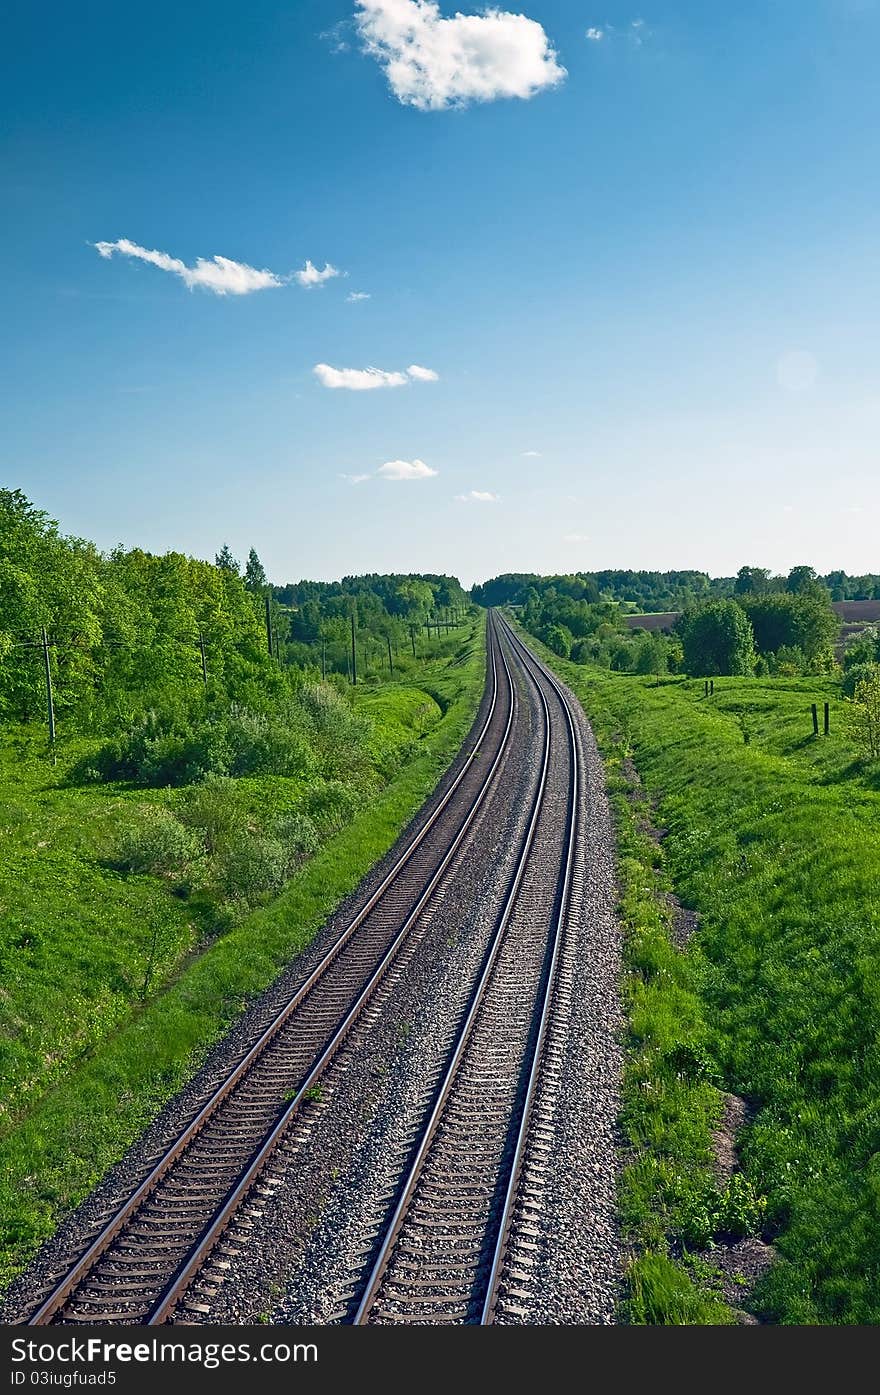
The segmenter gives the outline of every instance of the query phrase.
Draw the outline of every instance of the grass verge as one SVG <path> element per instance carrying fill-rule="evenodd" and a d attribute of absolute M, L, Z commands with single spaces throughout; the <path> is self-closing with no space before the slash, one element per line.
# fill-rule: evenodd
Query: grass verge
<path fill-rule="evenodd" d="M 750 1310 L 771 1323 L 880 1323 L 880 770 L 859 760 L 846 734 L 839 689 L 832 680 L 715 679 L 715 696 L 707 700 L 700 682 L 675 678 L 660 683 L 565 663 L 542 653 L 581 699 L 604 753 L 618 828 L 621 909 L 626 933 L 624 985 L 629 1031 L 622 1120 L 627 1142 L 620 1188 L 621 1227 L 632 1255 L 624 1317 L 640 1323 L 707 1323 L 733 1320 L 718 1296 L 717 1259 L 729 1241 L 748 1234 L 772 1243 L 776 1258 L 749 1301 Z M 722 1091 L 734 1091 L 748 1104 L 748 1122 L 738 1135 L 735 1169 L 721 1182 L 713 1155 L 713 1132 L 721 1117 Z M 697 915 L 699 929 L 683 950 L 672 941 L 673 891 Z M 813 738 L 809 704 L 831 703 L 831 735 Z"/>

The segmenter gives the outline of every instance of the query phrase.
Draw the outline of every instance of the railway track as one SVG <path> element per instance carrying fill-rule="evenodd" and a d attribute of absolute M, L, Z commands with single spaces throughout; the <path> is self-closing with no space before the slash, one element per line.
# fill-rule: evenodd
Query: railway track
<path fill-rule="evenodd" d="M 468 759 L 431 815 L 403 851 L 368 901 L 336 938 L 322 959 L 128 1198 L 114 1210 L 77 1260 L 59 1273 L 28 1320 L 31 1325 L 79 1323 L 159 1324 L 186 1316 L 186 1294 L 194 1278 L 212 1264 L 227 1227 L 253 1193 L 271 1156 L 320 1091 L 320 1082 L 343 1045 L 348 1043 L 391 966 L 398 966 L 418 937 L 419 920 L 448 875 L 458 850 L 473 827 L 507 753 L 517 706 L 516 687 L 498 635 L 498 622 L 490 615 L 488 625 L 490 704 Z"/>
<path fill-rule="evenodd" d="M 558 1035 L 553 1028 L 555 992 L 562 962 L 573 876 L 579 805 L 579 749 L 568 698 L 553 676 L 523 645 L 504 622 L 498 622 L 533 686 L 542 717 L 540 767 L 522 847 L 471 1001 L 426 1120 L 412 1142 L 411 1158 L 392 1212 L 376 1237 L 351 1318 L 352 1323 L 486 1323 L 518 1319 L 526 1293 L 519 1286 L 531 1260 L 532 1211 L 539 1207 L 543 1176 L 553 1160 L 534 1110 L 543 1071 L 553 1074 Z"/>

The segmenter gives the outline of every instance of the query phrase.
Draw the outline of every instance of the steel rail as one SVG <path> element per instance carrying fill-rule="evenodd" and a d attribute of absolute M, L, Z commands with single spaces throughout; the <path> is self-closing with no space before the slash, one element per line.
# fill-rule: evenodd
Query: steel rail
<path fill-rule="evenodd" d="M 516 688 L 491 618 L 487 626 L 490 642 L 492 694 L 489 710 L 468 758 L 433 812 L 417 832 L 367 902 L 343 930 L 310 974 L 185 1128 L 177 1136 L 133 1193 L 121 1204 L 80 1257 L 71 1265 L 30 1317 L 27 1325 L 38 1326 L 50 1323 L 91 1270 L 228 1097 L 263 1054 L 305 997 L 315 988 L 363 922 L 397 880 L 445 810 L 477 757 L 495 714 L 499 695 L 499 654 L 511 695 L 510 708 L 498 751 L 471 804 L 455 839 L 404 926 L 408 934 L 483 805 L 508 744 L 516 710 Z M 311 1070 L 281 1119 L 257 1151 L 247 1171 L 251 1184 L 300 1106 L 304 1096 L 320 1072 L 333 1058 L 371 992 L 364 989 Z M 367 984 L 374 991 L 407 936 L 403 930 L 397 934 Z M 234 1195 L 239 1205 L 247 1189 L 238 1184 L 221 1202 L 222 1230 L 234 1212 L 229 1206 Z M 151 1310 L 150 1323 L 165 1320 L 154 1314 L 171 1310 L 170 1285 Z M 211 1243 L 203 1235 L 198 1242 L 203 1258 L 220 1233 L 213 1230 Z M 185 1285 L 182 1278 L 176 1290 L 177 1298 Z M 187 1281 L 193 1276 L 187 1264 Z"/>

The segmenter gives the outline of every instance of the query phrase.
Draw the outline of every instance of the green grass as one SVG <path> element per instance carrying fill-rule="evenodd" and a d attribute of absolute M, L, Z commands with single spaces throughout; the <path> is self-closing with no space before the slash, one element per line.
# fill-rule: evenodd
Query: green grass
<path fill-rule="evenodd" d="M 483 685 L 485 654 L 482 623 L 445 637 L 410 676 L 420 682 L 360 688 L 354 701 L 373 717 L 379 742 L 394 774 L 360 814 L 325 843 L 278 898 L 202 949 L 190 907 L 154 877 L 122 875 L 103 863 L 116 829 L 139 801 L 174 799 L 172 793 L 64 785 L 65 772 L 83 752 L 82 742 L 66 747 L 57 771 L 37 759 L 36 737 L 8 734 L 0 753 L 0 798 L 3 802 L 0 892 L 3 962 L 2 1064 L 12 1106 L 0 1131 L 0 1284 L 5 1287 L 63 1216 L 82 1199 L 204 1057 L 209 1047 L 295 954 L 307 945 L 338 903 L 351 892 L 423 802 L 460 746 L 474 715 Z M 299 792 L 293 782 L 264 778 L 239 782 L 256 807 L 294 808 Z M 159 937 L 151 992 L 143 999 L 144 969 Z"/>
<path fill-rule="evenodd" d="M 623 1122 L 631 1146 L 620 1190 L 624 1235 L 638 1253 L 668 1261 L 732 1232 L 759 1229 L 777 1248 L 779 1259 L 761 1283 L 753 1308 L 767 1320 L 784 1323 L 880 1323 L 880 770 L 860 762 L 846 736 L 839 687 L 830 679 L 715 679 L 715 697 L 704 698 L 702 681 L 642 679 L 566 664 L 547 656 L 582 699 L 606 756 L 620 836 L 621 903 L 627 936 L 625 992 L 630 1021 Z M 745 1096 L 755 1113 L 743 1137 L 734 1193 L 719 1193 L 712 1177 L 708 1139 L 724 1088 Z M 663 1321 L 662 1295 L 670 1270 L 660 1263 L 632 1271 L 629 1302 L 639 1321 Z M 700 929 L 685 955 L 671 947 L 662 892 L 671 888 L 700 915 Z M 638 807 L 625 798 L 622 760 L 631 755 L 652 801 L 650 820 L 667 831 L 659 847 L 647 836 Z M 831 701 L 831 736 L 813 738 L 809 704 Z"/>

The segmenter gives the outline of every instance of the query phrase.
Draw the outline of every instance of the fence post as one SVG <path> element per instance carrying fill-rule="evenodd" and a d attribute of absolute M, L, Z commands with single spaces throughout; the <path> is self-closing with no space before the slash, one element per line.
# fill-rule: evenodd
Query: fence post
<path fill-rule="evenodd" d="M 824 706 L 824 733 L 827 737 L 830 733 L 830 705 L 828 701 L 825 701 Z"/>
<path fill-rule="evenodd" d="M 819 725 L 817 704 L 813 703 L 811 706 L 813 729 L 813 734 L 818 737 L 819 734 Z"/>

